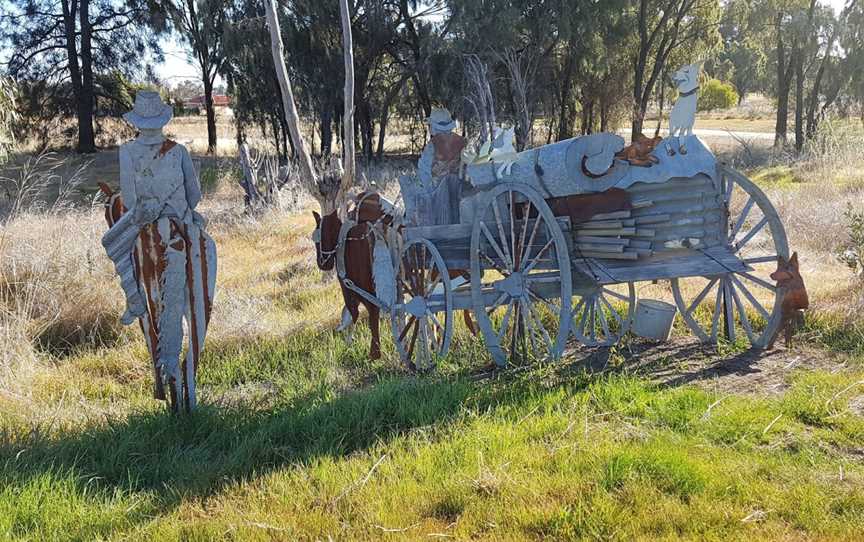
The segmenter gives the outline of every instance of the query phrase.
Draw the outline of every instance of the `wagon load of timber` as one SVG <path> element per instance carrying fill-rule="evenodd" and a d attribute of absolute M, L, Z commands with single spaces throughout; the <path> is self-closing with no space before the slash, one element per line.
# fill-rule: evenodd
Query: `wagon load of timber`
<path fill-rule="evenodd" d="M 671 156 L 662 151 L 665 142 L 658 145 L 651 166 L 634 166 L 615 157 L 625 145 L 623 139 L 616 134 L 602 133 L 564 141 L 518 153 L 508 172 L 494 163 L 467 166 L 466 175 L 476 191 L 474 196 L 463 200 L 461 213 L 463 221 L 472 219 L 471 212 L 477 198 L 497 183 L 510 182 L 529 185 L 545 196 L 554 214 L 569 217 L 574 252 L 578 257 L 617 260 L 638 260 L 660 252 L 689 248 L 705 248 L 720 243 L 720 238 L 712 238 L 706 233 L 716 230 L 710 226 L 721 220 L 721 205 L 716 196 L 716 159 L 708 148 L 695 136 L 680 138 L 687 145 L 688 153 Z"/>

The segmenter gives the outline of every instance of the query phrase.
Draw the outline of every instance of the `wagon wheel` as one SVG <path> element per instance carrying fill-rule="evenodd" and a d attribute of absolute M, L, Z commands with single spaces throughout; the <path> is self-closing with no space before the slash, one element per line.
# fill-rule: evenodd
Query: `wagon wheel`
<path fill-rule="evenodd" d="M 505 182 L 492 189 L 477 212 L 472 229 L 470 261 L 471 265 L 471 292 L 473 308 L 488 349 L 497 365 L 504 366 L 509 360 L 523 363 L 530 359 L 553 359 L 561 356 L 569 331 L 572 288 L 570 262 L 564 235 L 546 202 L 530 187 Z"/>
<path fill-rule="evenodd" d="M 613 290 L 608 286 L 599 285 L 589 290 L 576 292 L 574 296 L 572 321 L 571 326 L 574 337 L 582 344 L 590 347 L 615 345 L 629 330 L 632 322 L 635 305 L 635 288 L 632 282 L 627 284 L 627 294 Z M 618 312 L 623 302 L 624 314 Z"/>
<path fill-rule="evenodd" d="M 714 276 L 686 279 L 689 288 L 685 291 L 683 280 L 672 279 L 673 296 L 683 319 L 696 336 L 704 342 L 716 342 L 720 333 L 733 343 L 739 337 L 745 336 L 752 347 L 763 349 L 779 326 L 782 298 L 769 275 L 776 269 L 778 257 L 789 259 L 788 243 L 784 228 L 776 211 L 764 193 L 750 180 L 730 168 L 720 166 L 718 170 L 722 197 L 726 214 L 726 223 L 723 233 L 726 238 L 726 246 L 750 269 L 742 272 L 736 271 Z"/>
<path fill-rule="evenodd" d="M 401 358 L 409 368 L 423 370 L 434 368 L 437 360 L 447 355 L 453 330 L 452 292 L 446 265 L 438 250 L 429 240 L 420 238 L 410 241 L 403 248 L 399 259 L 396 277 L 396 302 L 391 311 L 391 328 L 396 346 Z"/>

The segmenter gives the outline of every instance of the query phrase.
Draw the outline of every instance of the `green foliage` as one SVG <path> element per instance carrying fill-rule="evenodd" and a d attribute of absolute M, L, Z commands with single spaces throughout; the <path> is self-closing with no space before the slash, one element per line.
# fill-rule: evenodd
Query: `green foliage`
<path fill-rule="evenodd" d="M 844 214 L 846 221 L 846 228 L 848 236 L 847 248 L 841 254 L 841 259 L 855 272 L 858 277 L 864 280 L 864 207 L 856 207 L 849 203 Z"/>
<path fill-rule="evenodd" d="M 715 79 L 711 79 L 701 85 L 699 94 L 698 107 L 700 111 L 707 111 L 728 109 L 735 106 L 738 102 L 739 96 L 732 86 Z"/>

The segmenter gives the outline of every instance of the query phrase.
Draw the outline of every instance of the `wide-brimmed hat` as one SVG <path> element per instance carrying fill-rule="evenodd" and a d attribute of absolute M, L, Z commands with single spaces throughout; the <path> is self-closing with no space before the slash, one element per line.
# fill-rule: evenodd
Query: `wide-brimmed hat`
<path fill-rule="evenodd" d="M 133 110 L 124 114 L 123 118 L 128 122 L 140 129 L 151 129 L 160 128 L 167 124 L 171 119 L 173 115 L 172 107 L 163 102 L 159 93 L 155 91 L 142 91 L 137 91 Z"/>
<path fill-rule="evenodd" d="M 426 120 L 434 131 L 447 132 L 454 130 L 456 127 L 456 121 L 452 118 L 450 113 L 445 109 L 436 108 L 438 109 L 433 109 L 430 115 Z"/>

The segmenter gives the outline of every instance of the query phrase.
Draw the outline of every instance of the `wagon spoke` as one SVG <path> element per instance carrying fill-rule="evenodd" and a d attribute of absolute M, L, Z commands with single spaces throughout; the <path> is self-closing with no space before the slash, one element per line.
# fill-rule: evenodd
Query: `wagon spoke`
<path fill-rule="evenodd" d="M 734 301 L 731 292 L 731 284 L 728 279 L 724 279 L 722 284 L 723 296 L 723 302 L 725 311 L 726 329 L 728 335 L 727 339 L 731 342 L 735 343 L 736 337 L 734 314 Z"/>
<path fill-rule="evenodd" d="M 729 238 L 732 241 L 743 226 L 752 208 L 755 203 L 755 199 L 751 196 L 749 198 L 735 224 Z"/>
<path fill-rule="evenodd" d="M 732 280 L 738 288 L 745 296 L 750 303 L 762 316 L 766 321 L 770 320 L 770 314 L 741 281 L 735 275 L 731 275 Z"/>
<path fill-rule="evenodd" d="M 520 310 L 519 312 L 521 319 L 523 330 L 522 336 L 527 335 L 530 342 L 531 352 L 536 351 L 535 336 L 535 332 L 532 326 L 532 320 L 529 313 L 530 311 L 530 307 L 524 300 L 520 302 Z"/>
<path fill-rule="evenodd" d="M 529 295 L 545 306 L 554 314 L 560 314 L 561 307 L 553 305 L 550 300 L 548 300 L 535 292 L 528 286 L 526 284 L 525 288 Z"/>
<path fill-rule="evenodd" d="M 596 310 L 599 315 L 600 322 L 606 339 L 610 338 L 610 332 L 604 309 L 603 308 L 601 303 L 598 298 L 595 302 L 596 304 Z"/>
<path fill-rule="evenodd" d="M 776 292 L 777 289 L 776 286 L 771 284 L 764 280 L 749 273 L 745 272 L 738 273 L 754 283 L 772 292 Z"/>
<path fill-rule="evenodd" d="M 497 309 L 509 294 L 505 292 L 502 292 L 492 305 L 485 310 L 488 316 L 496 309 Z"/>
<path fill-rule="evenodd" d="M 514 309 L 515 300 L 511 300 L 508 304 L 501 322 L 501 330 L 498 334 L 499 344 L 506 335 L 510 318 Z"/>
<path fill-rule="evenodd" d="M 745 310 L 745 308 L 732 283 L 730 281 L 729 287 L 735 304 L 739 313 L 741 323 L 751 343 L 755 343 L 755 339 L 752 328 Z"/>
<path fill-rule="evenodd" d="M 524 262 L 528 261 L 530 259 L 532 246 L 533 246 L 540 225 L 543 220 L 541 215 L 539 213 L 535 221 L 533 229 L 527 244 L 525 246 L 524 253 L 523 257 L 521 261 Z M 530 216 L 530 211 L 526 217 L 526 221 L 528 216 Z"/>
<path fill-rule="evenodd" d="M 410 329 L 416 322 L 416 317 L 412 315 L 407 321 L 404 328 L 399 336 L 400 343 L 404 338 L 407 333 Z"/>
<path fill-rule="evenodd" d="M 510 275 L 509 271 L 498 266 L 498 263 L 496 262 L 483 252 L 479 254 L 489 263 L 492 268 L 500 273 L 506 277 Z"/>
<path fill-rule="evenodd" d="M 728 175 L 723 175 L 726 183 L 725 190 L 725 195 L 724 193 L 725 200 L 724 200 L 727 205 L 731 202 L 732 193 L 734 190 L 735 185 L 734 180 L 730 179 Z"/>
<path fill-rule="evenodd" d="M 431 281 L 425 290 L 423 297 L 427 297 L 433 293 L 436 287 L 440 284 L 442 280 L 441 275 L 437 275 L 435 279 Z"/>
<path fill-rule="evenodd" d="M 611 304 L 604 295 L 600 295 L 600 299 L 608 308 L 610 313 L 617 322 L 621 329 L 623 329 L 624 325 L 623 319 L 621 317 L 618 312 Z"/>
<path fill-rule="evenodd" d="M 580 336 L 584 337 L 585 333 L 586 325 L 588 319 L 589 313 L 589 307 L 587 302 L 582 303 L 582 309 L 580 317 Z"/>
<path fill-rule="evenodd" d="M 711 280 L 708 284 L 700 293 L 694 300 L 690 306 L 686 309 L 686 314 L 690 315 L 695 309 L 704 299 L 719 279 L 716 278 Z"/>
<path fill-rule="evenodd" d="M 742 239 L 735 244 L 735 252 L 737 253 L 768 223 L 768 217 L 763 217 L 758 224 L 751 229 Z"/>
<path fill-rule="evenodd" d="M 630 302 L 630 298 L 624 295 L 605 287 L 602 288 L 602 292 L 618 299 L 625 302 Z"/>
<path fill-rule="evenodd" d="M 410 359 L 412 358 L 417 338 L 419 326 L 419 321 L 415 320 L 411 337 L 409 340 L 407 351 L 407 358 Z"/>
<path fill-rule="evenodd" d="M 505 257 L 500 246 L 484 222 L 480 222 L 480 226 L 481 230 L 486 237 L 488 242 L 501 260 L 505 265 L 509 265 L 509 268 L 512 269 L 512 265 L 509 264 L 509 259 Z"/>
<path fill-rule="evenodd" d="M 503 258 L 510 268 L 514 270 L 513 261 L 511 257 L 502 221 L 502 213 L 500 212 L 498 198 L 494 198 L 492 203 L 493 211 L 495 216 L 497 228 L 500 236 L 501 244 L 506 258 Z"/>
<path fill-rule="evenodd" d="M 531 261 L 529 265 L 524 268 L 521 272 L 527 274 L 541 261 L 541 257 L 553 244 L 555 240 L 551 239 L 540 249 L 535 258 Z"/>
<path fill-rule="evenodd" d="M 427 316 L 432 323 L 440 330 L 443 332 L 444 330 L 444 326 L 440 323 L 435 314 L 431 311 L 427 310 Z"/>
<path fill-rule="evenodd" d="M 509 196 L 510 226 L 511 248 L 510 254 L 513 260 L 513 269 L 519 269 L 519 263 L 517 249 L 517 237 L 515 231 L 515 223 L 516 219 L 515 212 L 515 201 L 513 191 L 508 191 Z"/>
<path fill-rule="evenodd" d="M 542 323 L 542 319 L 539 314 L 538 315 L 533 307 L 529 305 L 529 309 L 536 326 L 540 331 L 545 342 L 547 348 L 550 349 L 552 348 L 554 344 L 546 329 Z"/>
<path fill-rule="evenodd" d="M 523 205 L 522 219 L 523 223 L 519 244 L 515 253 L 519 255 L 519 261 L 516 268 L 521 268 L 523 262 L 525 257 L 524 250 L 529 223 L 530 209 L 530 202 L 525 202 Z"/>
<path fill-rule="evenodd" d="M 770 263 L 768 262 L 777 263 L 777 255 L 772 256 L 767 256 L 747 258 L 743 259 L 742 261 L 747 264 Z"/>
<path fill-rule="evenodd" d="M 722 292 L 722 287 L 718 288 L 715 300 L 715 306 L 712 318 L 710 332 L 710 337 L 712 342 L 715 342 L 717 340 L 719 325 L 719 319 L 721 311 L 722 306 L 721 302 Z"/>

